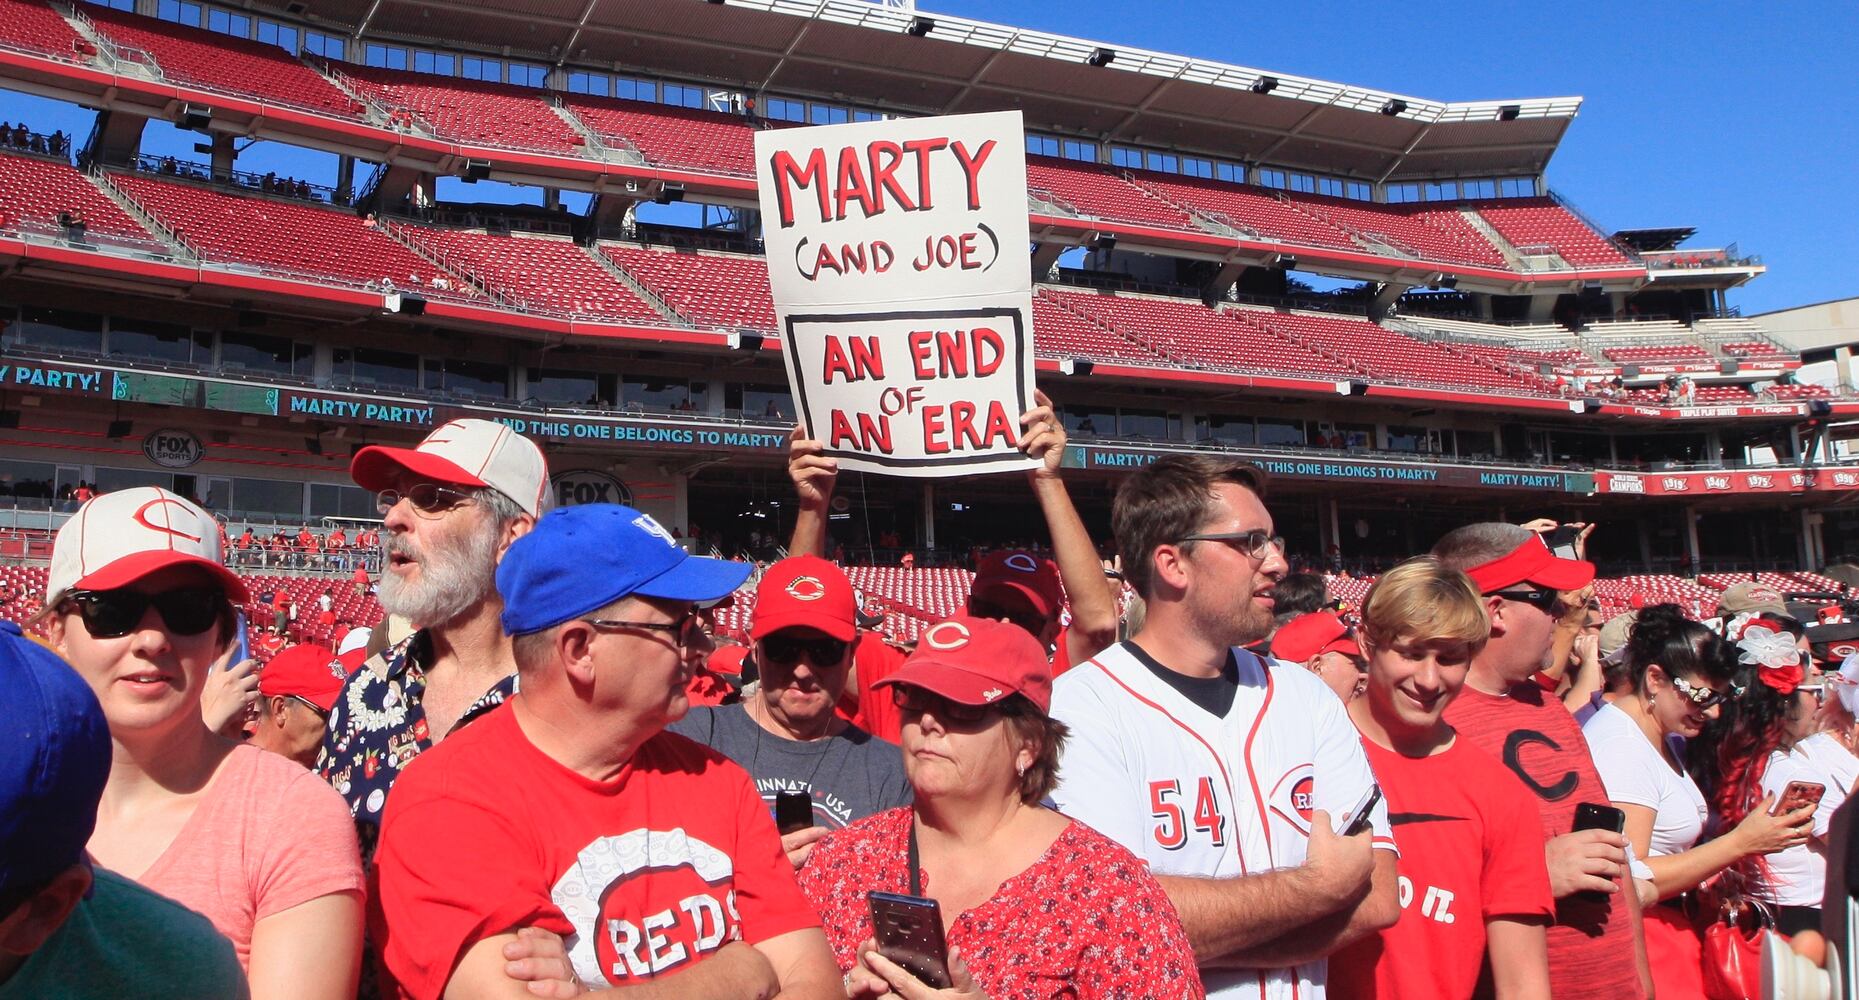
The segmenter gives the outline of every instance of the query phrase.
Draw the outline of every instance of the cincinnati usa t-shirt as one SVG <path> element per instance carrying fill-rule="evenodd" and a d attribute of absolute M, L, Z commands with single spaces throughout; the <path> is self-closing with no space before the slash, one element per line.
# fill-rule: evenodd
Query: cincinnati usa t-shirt
<path fill-rule="evenodd" d="M 749 771 L 758 792 L 771 810 L 780 791 L 801 792 L 812 800 L 815 824 L 836 830 L 864 817 L 912 802 L 912 792 L 904 771 L 901 748 L 851 725 L 829 738 L 802 742 L 777 736 L 764 730 L 740 704 L 710 708 L 693 708 L 669 730 L 712 748 Z M 877 693 L 888 698 L 888 689 Z"/>
<path fill-rule="evenodd" d="M 508 702 L 410 762 L 386 805 L 375 863 L 379 886 L 370 907 L 370 932 L 380 948 L 384 996 L 437 1000 L 460 959 L 476 941 L 534 925 L 564 937 L 575 973 L 589 989 L 635 985 L 688 968 L 735 939 L 754 944 L 821 923 L 800 891 L 769 814 L 742 768 L 676 734 L 661 733 L 642 744 L 615 778 L 596 782 L 564 766 L 530 743 Z"/>
<path fill-rule="evenodd" d="M 1364 739 L 1364 748 L 1388 802 L 1389 818 L 1402 849 L 1399 880 L 1400 919 L 1394 926 L 1354 942 L 1330 957 L 1329 990 L 1339 998 L 1470 997 L 1476 988 L 1486 949 L 1486 921 L 1501 918 L 1548 918 L 1554 913 L 1534 800 L 1514 775 L 1462 737 L 1444 751 L 1425 758 L 1407 757 Z"/>
<path fill-rule="evenodd" d="M 1466 685 L 1446 709 L 1444 717 L 1470 744 L 1490 755 L 1519 780 L 1535 800 L 1542 841 L 1573 831 L 1574 810 L 1582 802 L 1607 805 L 1611 800 L 1595 768 L 1580 727 L 1560 701 L 1533 682 L 1523 682 L 1503 696 L 1490 695 Z M 1628 887 L 1599 901 L 1577 895 L 1557 900 L 1556 923 L 1548 929 L 1547 942 L 1552 996 L 1560 997 L 1606 997 L 1610 1000 L 1628 1000 L 1643 997 L 1625 893 Z"/>

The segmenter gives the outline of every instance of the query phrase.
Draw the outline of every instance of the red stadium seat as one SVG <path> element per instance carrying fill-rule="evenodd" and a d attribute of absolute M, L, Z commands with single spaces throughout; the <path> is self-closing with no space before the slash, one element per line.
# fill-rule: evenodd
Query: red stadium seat
<path fill-rule="evenodd" d="M 218 188 L 138 174 L 109 173 L 108 180 L 175 231 L 209 261 L 249 263 L 275 274 L 334 278 L 359 286 L 388 279 L 403 290 L 415 285 L 425 295 L 433 277 L 442 275 L 457 288 L 466 284 L 348 212 L 295 201 L 239 195 Z"/>
<path fill-rule="evenodd" d="M 582 247 L 562 237 L 527 235 L 495 236 L 486 232 L 395 224 L 396 229 L 438 259 L 453 262 L 484 280 L 487 289 L 510 296 L 532 311 L 664 323 L 663 318 L 620 280 L 600 266 Z"/>
<path fill-rule="evenodd" d="M 73 62 L 86 61 L 79 57 L 80 45 L 88 45 L 64 17 L 39 0 L 0 0 L 0 46 Z"/>
<path fill-rule="evenodd" d="M 746 119 L 736 115 L 636 101 L 614 99 L 576 94 L 561 94 L 563 105 L 604 142 L 611 146 L 632 145 L 652 164 L 737 176 L 754 176 L 753 129 Z"/>
<path fill-rule="evenodd" d="M 277 46 L 85 3 L 81 8 L 100 33 L 120 47 L 138 49 L 151 55 L 169 80 L 189 85 L 346 118 L 359 117 L 359 104 L 315 71 Z"/>
<path fill-rule="evenodd" d="M 1112 168 L 1044 157 L 1028 156 L 1026 163 L 1029 192 L 1036 197 L 1044 196 L 1057 207 L 1083 217 L 1159 226 L 1188 231 L 1196 231 L 1188 213 L 1126 181 Z"/>
<path fill-rule="evenodd" d="M 585 155 L 585 141 L 545 100 L 546 92 L 520 86 L 341 63 L 335 66 L 352 86 L 388 108 L 414 112 L 441 137 L 467 144 L 575 156 Z"/>
<path fill-rule="evenodd" d="M 776 323 L 765 258 L 739 255 L 652 250 L 627 244 L 600 243 L 597 250 L 694 325 L 775 331 Z"/>
<path fill-rule="evenodd" d="M 1549 198 L 1520 198 L 1476 203 L 1475 207 L 1482 217 L 1504 238 L 1519 249 L 1536 246 L 1547 246 L 1573 266 L 1623 264 L 1631 263 L 1626 255 L 1566 208 Z"/>
<path fill-rule="evenodd" d="M 117 236 L 138 241 L 153 241 L 151 234 L 96 186 L 90 178 L 60 160 L 21 155 L 0 154 L 0 211 L 8 220 L 21 220 L 43 230 L 57 230 L 56 218 L 60 212 L 74 209 L 83 212 L 88 234 Z"/>

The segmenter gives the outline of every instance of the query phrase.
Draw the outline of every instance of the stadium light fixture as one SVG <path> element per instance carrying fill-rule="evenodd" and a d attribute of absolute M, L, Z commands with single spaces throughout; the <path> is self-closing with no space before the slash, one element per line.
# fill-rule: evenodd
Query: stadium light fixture
<path fill-rule="evenodd" d="M 1114 61 L 1117 55 L 1115 50 L 1104 47 L 1098 47 L 1091 50 L 1086 60 L 1087 65 L 1098 67 L 1107 65 Z"/>
<path fill-rule="evenodd" d="M 1289 271 L 1297 267 L 1298 261 L 1295 256 L 1287 255 L 1280 255 L 1274 263 L 1280 270 Z"/>
<path fill-rule="evenodd" d="M 1088 359 L 1077 357 L 1064 357 L 1059 360 L 1059 368 L 1061 373 L 1070 376 L 1089 376 L 1094 370 L 1094 362 Z"/>
<path fill-rule="evenodd" d="M 1262 75 L 1253 82 L 1250 88 L 1251 92 L 1262 95 L 1270 93 L 1279 86 L 1280 80 L 1276 76 L 1268 75 Z"/>
<path fill-rule="evenodd" d="M 1500 107 L 1498 116 L 1500 121 L 1515 121 L 1520 115 L 1521 109 L 1519 105 L 1515 104 L 1508 104 Z"/>
<path fill-rule="evenodd" d="M 681 183 L 664 183 L 653 199 L 654 203 L 663 205 L 683 201 L 685 197 L 685 186 Z"/>
<path fill-rule="evenodd" d="M 1395 98 L 1389 100 L 1380 107 L 1379 112 L 1384 115 L 1392 117 L 1400 115 L 1407 110 L 1408 106 L 1404 100 Z"/>
<path fill-rule="evenodd" d="M 759 351 L 765 338 L 762 333 L 746 330 L 735 330 L 729 332 L 726 336 L 727 345 L 730 349 L 751 352 Z"/>
<path fill-rule="evenodd" d="M 1097 233 L 1089 244 L 1092 249 L 1106 251 L 1113 250 L 1117 244 L 1117 237 L 1113 234 Z"/>
<path fill-rule="evenodd" d="M 1453 290 L 1457 288 L 1458 280 L 1456 276 L 1444 276 L 1439 280 L 1439 285 L 1442 289 L 1449 290 Z"/>
<path fill-rule="evenodd" d="M 935 27 L 935 19 L 922 16 L 913 16 L 905 28 L 905 33 L 913 37 L 923 37 L 930 33 Z"/>
<path fill-rule="evenodd" d="M 424 314 L 426 310 L 427 300 L 420 295 L 409 293 L 402 293 L 399 297 L 398 312 L 403 315 L 418 316 Z"/>

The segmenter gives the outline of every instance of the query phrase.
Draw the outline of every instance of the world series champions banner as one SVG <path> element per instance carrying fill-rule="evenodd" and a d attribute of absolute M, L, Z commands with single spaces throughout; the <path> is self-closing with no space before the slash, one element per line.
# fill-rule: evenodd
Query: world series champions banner
<path fill-rule="evenodd" d="M 1019 450 L 1019 415 L 1032 406 L 1034 364 L 1023 122 L 1019 111 L 760 131 L 755 134 L 756 166 L 770 279 L 789 381 L 805 428 L 844 469 L 923 477 L 1025 469 L 1032 463 Z"/>

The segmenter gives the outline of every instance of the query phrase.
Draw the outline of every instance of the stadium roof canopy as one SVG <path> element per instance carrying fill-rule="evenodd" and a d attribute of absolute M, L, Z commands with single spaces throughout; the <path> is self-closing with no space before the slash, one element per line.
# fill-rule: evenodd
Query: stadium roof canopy
<path fill-rule="evenodd" d="M 365 37 L 490 50 L 551 63 L 651 74 L 765 93 L 810 97 L 908 114 L 1022 110 L 1029 128 L 1379 181 L 1447 177 L 1540 175 L 1581 105 L 1580 97 L 1447 103 L 1239 66 L 854 0 L 395 0 L 302 0 L 285 9 Z"/>

